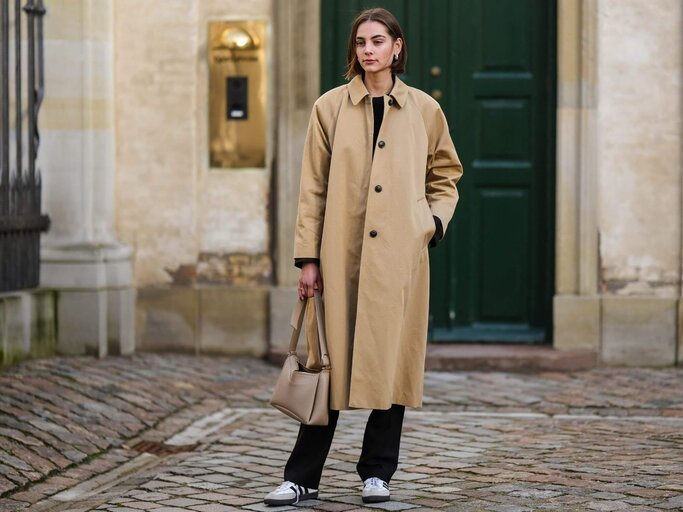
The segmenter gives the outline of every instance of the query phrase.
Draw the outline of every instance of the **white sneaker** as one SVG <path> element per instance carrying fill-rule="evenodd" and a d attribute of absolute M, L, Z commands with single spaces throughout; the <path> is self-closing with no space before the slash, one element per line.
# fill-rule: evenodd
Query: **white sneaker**
<path fill-rule="evenodd" d="M 295 504 L 302 500 L 314 499 L 318 497 L 318 489 L 313 489 L 304 487 L 290 481 L 284 481 L 281 485 L 267 495 L 264 500 L 264 503 L 270 505 L 286 505 Z"/>
<path fill-rule="evenodd" d="M 362 500 L 366 503 L 374 503 L 388 501 L 390 498 L 390 492 L 388 484 L 378 477 L 370 477 L 364 481 L 364 487 L 362 491 Z"/>

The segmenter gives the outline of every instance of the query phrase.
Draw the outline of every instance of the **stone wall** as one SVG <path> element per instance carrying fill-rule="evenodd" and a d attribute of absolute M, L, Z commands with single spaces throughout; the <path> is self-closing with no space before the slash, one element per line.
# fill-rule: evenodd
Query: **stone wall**
<path fill-rule="evenodd" d="M 677 335 L 680 331 L 682 190 L 681 123 L 683 116 L 681 97 L 683 15 L 681 3 L 676 0 L 641 2 L 637 0 L 560 0 L 558 93 L 557 290 L 554 306 L 556 348 L 592 348 L 599 353 L 602 364 L 670 365 L 681 359 L 681 350 L 677 348 Z"/>
<path fill-rule="evenodd" d="M 41 117 L 41 164 L 45 172 L 45 209 L 54 222 L 45 244 L 46 285 L 61 289 L 59 317 L 68 319 L 84 339 L 96 336 L 99 354 L 113 333 L 130 322 L 131 281 L 139 292 L 136 319 L 138 345 L 141 349 L 208 351 L 262 355 L 269 346 L 285 347 L 297 272 L 292 266 L 291 241 L 298 189 L 301 149 L 311 105 L 319 93 L 319 0 L 252 0 L 145 0 L 144 6 L 133 0 L 52 1 L 46 25 L 47 96 Z M 682 237 L 681 81 L 682 5 L 678 0 L 558 0 L 557 223 L 554 346 L 559 349 L 584 348 L 599 353 L 602 363 L 667 365 L 683 360 L 681 283 Z M 220 170 L 207 167 L 207 21 L 238 18 L 260 18 L 268 23 L 269 108 L 267 165 L 260 169 Z M 76 322 L 84 310 L 98 320 L 81 333 Z"/>
<path fill-rule="evenodd" d="M 118 240 L 114 227 L 115 117 L 113 66 L 114 57 L 113 28 L 114 4 L 109 0 L 55 0 L 46 3 L 47 12 L 44 22 L 45 98 L 39 114 L 40 140 L 38 163 L 43 180 L 43 209 L 51 218 L 50 231 L 42 238 L 41 257 L 41 287 L 57 291 L 57 352 L 65 354 L 89 353 L 101 356 L 111 353 L 126 354 L 134 351 L 134 330 L 135 290 L 132 284 L 131 249 Z"/>
<path fill-rule="evenodd" d="M 143 350 L 173 350 L 263 355 L 267 347 L 268 289 L 274 280 L 271 247 L 271 170 L 274 124 L 271 0 L 242 1 L 238 0 L 145 0 L 143 10 L 138 0 L 116 0 L 114 10 L 115 18 L 116 186 L 116 224 L 118 236 L 133 248 L 134 278 L 139 292 L 136 319 L 138 347 Z M 256 18 L 267 22 L 268 88 L 268 145 L 265 168 L 227 170 L 209 168 L 208 145 L 208 76 L 207 47 L 208 21 Z"/>
<path fill-rule="evenodd" d="M 598 75 L 598 133 L 600 261 L 600 291 L 609 295 L 677 298 L 680 294 L 681 258 L 681 71 L 682 26 L 681 2 L 676 0 L 660 0 L 644 2 L 637 0 L 600 0 L 599 5 Z"/>
<path fill-rule="evenodd" d="M 0 294 L 0 366 L 7 365 L 26 358 L 54 356 L 57 343 L 56 294 L 48 290 L 28 290 Z"/>
<path fill-rule="evenodd" d="M 676 356 L 677 307 L 681 292 L 681 76 L 682 72 L 681 59 L 683 17 L 681 1 L 673 0 L 640 1 L 600 0 L 599 5 L 599 31 L 598 134 L 600 261 L 600 291 L 603 295 L 602 340 L 601 354 L 603 362 L 619 364 L 672 364 Z"/>
<path fill-rule="evenodd" d="M 120 237 L 134 249 L 134 280 L 138 287 L 205 283 L 230 285 L 264 283 L 273 275 L 270 257 L 270 157 L 264 169 L 209 170 L 207 147 L 208 106 L 207 29 L 209 20 L 252 18 L 270 20 L 270 0 L 245 2 L 238 0 L 145 0 L 143 13 L 137 0 L 116 0 L 115 8 L 116 157 L 116 226 Z"/>

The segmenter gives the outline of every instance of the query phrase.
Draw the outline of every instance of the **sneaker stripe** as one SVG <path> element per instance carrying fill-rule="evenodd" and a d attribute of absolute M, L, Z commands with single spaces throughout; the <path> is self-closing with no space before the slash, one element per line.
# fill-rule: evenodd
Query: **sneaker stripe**
<path fill-rule="evenodd" d="M 296 504 L 299 502 L 300 496 L 299 484 L 295 484 L 291 487 L 290 488 L 294 491 L 295 495 L 295 500 L 294 504 Z"/>

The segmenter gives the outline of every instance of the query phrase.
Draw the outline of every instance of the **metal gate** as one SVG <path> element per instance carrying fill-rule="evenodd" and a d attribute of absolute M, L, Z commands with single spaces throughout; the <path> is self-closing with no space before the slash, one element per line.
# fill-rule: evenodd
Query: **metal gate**
<path fill-rule="evenodd" d="M 40 253 L 40 233 L 49 227 L 49 218 L 41 213 L 41 183 L 40 172 L 36 168 L 36 158 L 39 144 L 38 113 L 44 94 L 43 18 L 45 11 L 42 0 L 27 0 L 22 8 L 20 0 L 0 0 L 0 86 L 1 90 L 0 135 L 0 292 L 36 287 L 39 283 Z M 26 100 L 22 95 L 22 79 L 26 77 Z M 26 26 L 26 36 L 22 40 L 22 25 Z M 22 47 L 26 47 L 26 55 L 22 56 Z"/>

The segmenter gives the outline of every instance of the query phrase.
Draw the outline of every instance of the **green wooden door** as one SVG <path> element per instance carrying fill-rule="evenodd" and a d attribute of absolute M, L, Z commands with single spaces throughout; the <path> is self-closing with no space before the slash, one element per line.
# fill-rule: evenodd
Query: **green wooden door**
<path fill-rule="evenodd" d="M 544 0 L 404 0 L 371 2 L 356 0 L 323 0 L 321 4 L 322 72 L 322 92 L 344 82 L 346 46 L 351 23 L 359 11 L 367 7 L 382 6 L 394 13 L 404 29 L 408 51 L 408 69 L 402 80 L 439 98 L 466 173 L 459 184 L 461 199 L 444 241 L 431 251 L 430 341 L 439 342 L 466 341 L 491 342 L 548 342 L 551 334 L 551 306 L 553 289 L 554 217 L 555 2 Z"/>

